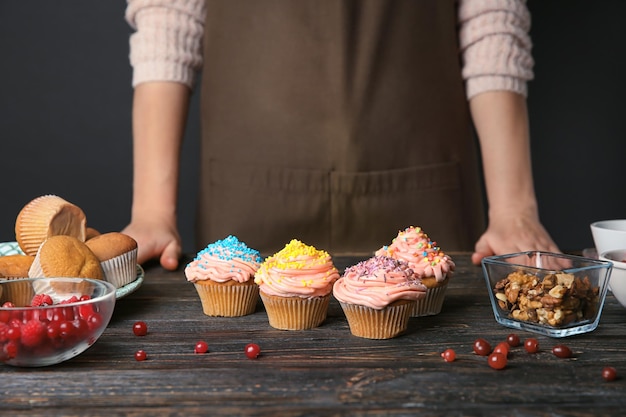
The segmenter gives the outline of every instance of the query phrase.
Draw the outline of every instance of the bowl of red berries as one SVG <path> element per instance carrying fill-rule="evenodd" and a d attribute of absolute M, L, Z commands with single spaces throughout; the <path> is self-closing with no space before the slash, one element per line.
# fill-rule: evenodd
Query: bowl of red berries
<path fill-rule="evenodd" d="M 612 268 L 611 262 L 574 255 L 536 251 L 529 251 L 498 256 L 486 257 L 481 261 L 496 321 L 507 327 L 524 330 L 556 338 L 585 333 L 595 330 L 599 323 L 606 296 Z"/>
<path fill-rule="evenodd" d="M 103 280 L 76 278 L 32 278 L 0 281 L 0 362 L 8 365 L 24 367 L 39 367 L 57 364 L 79 355 L 96 342 L 107 326 L 112 316 L 116 299 L 116 290 L 113 285 Z"/>

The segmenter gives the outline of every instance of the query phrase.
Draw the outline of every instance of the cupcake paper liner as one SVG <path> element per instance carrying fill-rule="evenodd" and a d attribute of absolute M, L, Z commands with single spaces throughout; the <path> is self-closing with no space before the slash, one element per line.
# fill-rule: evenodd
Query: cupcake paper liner
<path fill-rule="evenodd" d="M 359 337 L 371 339 L 391 339 L 405 332 L 408 326 L 409 316 L 415 302 L 408 300 L 400 300 L 391 304 L 385 308 L 379 310 L 364 306 L 339 302 L 346 316 L 352 335 Z"/>
<path fill-rule="evenodd" d="M 28 281 L 19 282 L 19 281 L 0 288 L 0 299 L 3 303 L 9 301 L 13 303 L 17 307 L 30 306 L 33 297 L 35 293 L 30 282 Z M 6 279 L 11 281 L 20 279 L 10 279 Z"/>
<path fill-rule="evenodd" d="M 120 288 L 134 281 L 137 277 L 137 254 L 138 248 L 131 251 L 100 263 L 102 268 L 105 280 L 113 284 L 116 288 Z"/>
<path fill-rule="evenodd" d="M 252 281 L 245 283 L 228 284 L 228 285 L 218 283 L 208 282 L 196 282 L 194 285 L 200 298 L 204 314 L 208 316 L 233 317 L 239 317 L 251 314 L 255 311 L 258 299 L 259 290 L 258 286 Z"/>
<path fill-rule="evenodd" d="M 321 297 L 304 298 L 298 297 L 283 297 L 268 295 L 261 292 L 260 294 L 268 316 L 270 326 L 280 330 L 304 330 L 319 327 L 326 318 L 331 294 Z"/>
<path fill-rule="evenodd" d="M 52 195 L 46 195 L 38 198 L 32 201 L 26 206 L 22 210 L 18 216 L 18 221 L 16 225 L 16 236 L 20 247 L 24 253 L 34 256 L 37 252 L 41 243 L 47 239 L 49 231 L 51 219 L 58 214 L 59 206 L 70 203 L 59 197 Z M 78 236 L 74 236 L 83 241 L 85 240 L 84 230 L 85 226 L 84 213 L 82 223 Z M 83 211 L 77 207 L 72 207 L 73 212 L 77 214 Z"/>
<path fill-rule="evenodd" d="M 444 284 L 437 287 L 428 288 L 425 296 L 414 303 L 409 317 L 419 317 L 439 314 L 441 312 L 446 291 L 448 284 L 446 281 Z"/>

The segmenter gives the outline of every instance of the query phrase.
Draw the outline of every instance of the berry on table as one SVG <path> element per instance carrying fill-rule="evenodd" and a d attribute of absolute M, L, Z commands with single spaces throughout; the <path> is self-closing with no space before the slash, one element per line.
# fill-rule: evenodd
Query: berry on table
<path fill-rule="evenodd" d="M 441 353 L 441 357 L 447 362 L 451 362 L 455 361 L 456 357 L 456 354 L 454 350 L 452 349 L 446 349 Z"/>
<path fill-rule="evenodd" d="M 519 346 L 521 342 L 519 336 L 516 334 L 512 333 L 507 336 L 507 342 L 511 347 L 515 347 Z"/>
<path fill-rule="evenodd" d="M 136 361 L 143 361 L 147 359 L 147 353 L 143 350 L 140 350 L 136 351 L 134 356 Z"/>
<path fill-rule="evenodd" d="M 492 353 L 501 353 L 508 357 L 510 346 L 508 343 L 509 342 L 501 342 L 494 348 Z"/>
<path fill-rule="evenodd" d="M 504 369 L 506 367 L 507 363 L 507 358 L 505 354 L 501 353 L 494 352 L 489 355 L 488 359 L 488 363 L 491 368 L 498 370 Z"/>
<path fill-rule="evenodd" d="M 208 344 L 204 341 L 198 341 L 195 346 L 195 353 L 199 354 L 203 354 L 207 352 L 208 352 Z"/>
<path fill-rule="evenodd" d="M 615 368 L 610 366 L 608 366 L 603 368 L 602 373 L 602 377 L 607 381 L 614 381 L 617 377 L 617 372 Z"/>
<path fill-rule="evenodd" d="M 133 333 L 138 336 L 144 336 L 147 334 L 148 330 L 147 324 L 143 321 L 138 321 L 134 323 L 133 328 Z"/>
<path fill-rule="evenodd" d="M 249 359 L 255 359 L 259 356 L 260 352 L 260 348 L 256 343 L 251 343 L 246 345 L 244 351 L 246 355 Z"/>
<path fill-rule="evenodd" d="M 552 352 L 556 357 L 561 358 L 568 358 L 572 357 L 573 354 L 571 350 L 568 346 L 564 345 L 555 345 L 552 350 Z"/>
<path fill-rule="evenodd" d="M 478 355 L 482 356 L 486 356 L 490 354 L 492 350 L 490 344 L 485 339 L 479 338 L 475 340 L 473 347 L 474 352 Z"/>
<path fill-rule="evenodd" d="M 529 353 L 537 353 L 539 350 L 539 344 L 536 338 L 529 338 L 525 340 L 524 345 L 525 350 Z"/>

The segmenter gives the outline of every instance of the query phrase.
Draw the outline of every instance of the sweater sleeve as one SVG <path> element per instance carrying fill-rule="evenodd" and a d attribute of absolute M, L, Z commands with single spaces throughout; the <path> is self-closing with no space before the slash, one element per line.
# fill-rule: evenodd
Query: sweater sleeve
<path fill-rule="evenodd" d="M 169 81 L 182 83 L 192 88 L 194 84 L 196 73 L 202 66 L 202 42 L 205 13 L 205 0 L 127 0 L 127 6 L 125 16 L 126 20 L 135 31 L 130 38 L 130 62 L 133 69 L 133 76 L 132 83 L 133 87 L 141 83 L 151 81 Z"/>
<path fill-rule="evenodd" d="M 525 0 L 460 0 L 458 13 L 459 35 L 462 63 L 462 75 L 466 83 L 466 93 L 468 99 L 483 92 L 497 90 L 511 91 L 527 96 L 527 81 L 532 80 L 534 63 L 531 53 L 532 44 L 529 33 L 531 18 Z"/>

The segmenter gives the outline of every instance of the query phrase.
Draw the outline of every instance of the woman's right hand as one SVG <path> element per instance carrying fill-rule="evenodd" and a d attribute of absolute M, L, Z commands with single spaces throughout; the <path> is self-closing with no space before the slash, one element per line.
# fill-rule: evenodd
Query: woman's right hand
<path fill-rule="evenodd" d="M 121 231 L 136 240 L 138 245 L 138 258 L 137 263 L 142 264 L 153 259 L 158 259 L 162 267 L 168 270 L 177 270 L 182 252 L 181 239 L 177 229 L 175 220 L 152 219 L 150 220 L 134 220 Z"/>

